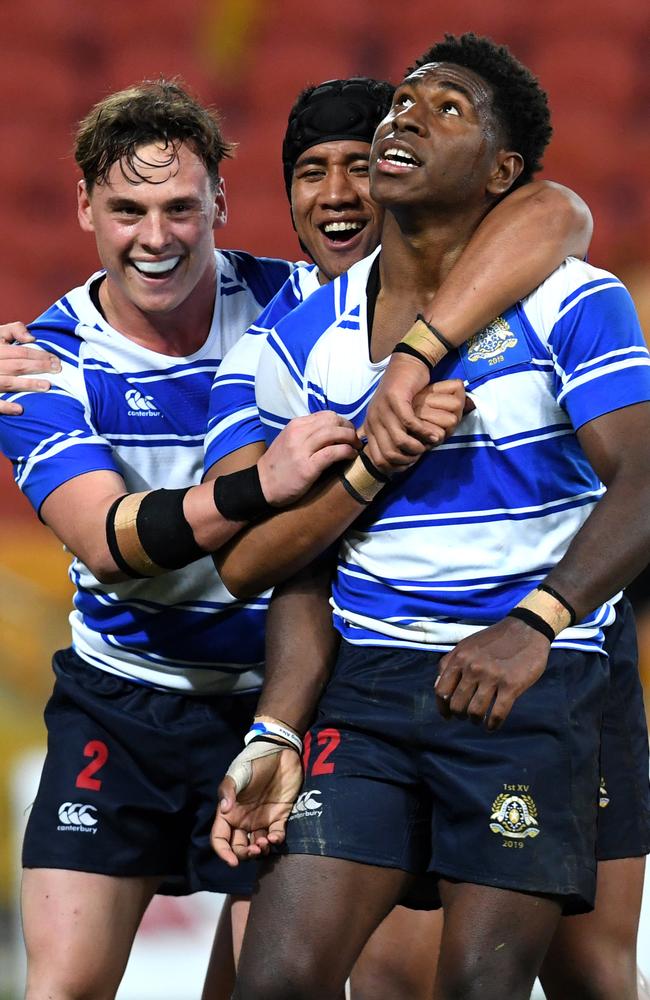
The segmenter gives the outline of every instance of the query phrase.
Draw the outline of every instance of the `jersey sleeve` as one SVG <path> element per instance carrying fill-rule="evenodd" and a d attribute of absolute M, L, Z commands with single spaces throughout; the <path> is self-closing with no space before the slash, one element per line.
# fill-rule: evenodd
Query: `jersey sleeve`
<path fill-rule="evenodd" d="M 650 358 L 631 297 L 622 283 L 614 275 L 570 258 L 524 304 L 526 314 L 543 341 L 547 344 L 554 365 L 554 381 L 557 400 L 567 411 L 575 429 L 602 415 L 632 404 L 650 400 Z"/>
<path fill-rule="evenodd" d="M 266 339 L 261 352 L 256 383 L 256 399 L 261 421 L 265 430 L 267 444 L 271 443 L 286 425 L 295 417 L 304 415 L 310 412 L 303 376 L 278 332 L 274 329 Z"/>
<path fill-rule="evenodd" d="M 0 416 L 0 448 L 13 465 L 15 481 L 38 513 L 45 498 L 66 482 L 87 472 L 107 470 L 122 474 L 109 443 L 98 434 L 93 424 L 83 378 L 78 361 L 58 349 L 49 337 L 46 345 L 38 340 L 32 347 L 45 347 L 60 357 L 63 371 L 47 376 L 53 387 L 46 393 L 20 392 L 4 394 L 2 398 L 20 402 L 24 411 L 20 416 Z"/>
<path fill-rule="evenodd" d="M 265 430 L 260 417 L 255 395 L 255 381 L 261 352 L 270 330 L 295 308 L 302 301 L 303 291 L 297 278 L 298 271 L 294 271 L 245 334 L 226 354 L 220 365 L 212 386 L 206 435 L 204 468 L 206 472 L 219 460 L 246 445 L 266 440 Z"/>
<path fill-rule="evenodd" d="M 255 378 L 259 358 L 265 339 L 265 333 L 249 330 L 227 353 L 221 363 L 212 385 L 209 408 L 208 427 L 205 442 L 204 468 L 206 472 L 219 460 L 247 445 L 266 440 L 255 398 Z"/>
<path fill-rule="evenodd" d="M 314 359 L 315 349 L 338 315 L 335 306 L 338 280 L 321 287 L 270 330 L 260 356 L 256 381 L 256 397 L 260 416 L 266 432 L 267 443 L 271 442 L 291 419 L 327 408 L 323 391 L 314 391 L 314 377 L 318 386 L 324 381 L 315 377 Z"/>

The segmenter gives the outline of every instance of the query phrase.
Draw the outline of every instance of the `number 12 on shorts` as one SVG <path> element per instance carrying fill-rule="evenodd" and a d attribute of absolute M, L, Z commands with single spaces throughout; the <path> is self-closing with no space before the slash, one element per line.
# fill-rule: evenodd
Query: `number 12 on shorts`
<path fill-rule="evenodd" d="M 339 730 L 334 728 L 327 728 L 322 730 L 317 734 L 316 743 L 321 749 L 315 757 L 310 771 L 309 769 L 313 744 L 313 735 L 311 730 L 307 732 L 304 739 L 303 762 L 305 777 L 309 775 L 314 776 L 330 774 L 335 771 L 335 763 L 328 760 L 339 745 L 341 739 Z"/>

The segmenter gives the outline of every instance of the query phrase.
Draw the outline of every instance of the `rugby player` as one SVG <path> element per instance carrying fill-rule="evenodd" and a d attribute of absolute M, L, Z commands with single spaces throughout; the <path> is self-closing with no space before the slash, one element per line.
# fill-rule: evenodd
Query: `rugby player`
<path fill-rule="evenodd" d="M 302 176 L 305 180 L 305 187 L 313 189 L 323 187 L 320 175 L 329 176 L 332 172 L 348 179 L 355 179 L 357 187 L 363 188 L 365 181 L 358 178 L 365 178 L 367 153 L 369 149 L 368 141 L 359 142 L 360 138 L 367 140 L 372 132 L 374 125 L 374 120 L 370 126 L 364 123 L 361 133 L 357 126 L 356 139 L 352 138 L 343 143 L 332 140 L 326 144 L 325 154 L 328 161 L 327 169 L 323 170 L 323 159 L 318 162 L 324 151 L 320 147 L 315 149 L 308 144 L 308 149 L 300 152 L 308 155 L 301 156 Z M 345 264 L 350 262 L 350 257 L 344 257 L 350 250 L 345 241 L 331 245 L 332 241 L 321 230 L 313 226 L 313 216 L 308 212 L 310 197 L 313 201 L 313 195 L 299 198 L 297 194 L 294 200 L 294 214 L 299 233 L 302 231 L 301 240 L 306 249 L 311 249 L 308 243 L 310 238 L 313 247 L 319 247 L 314 235 L 318 233 L 330 254 L 329 264 L 324 246 L 320 256 L 312 249 L 311 255 L 321 264 L 315 275 L 322 281 L 334 276 Z M 527 220 L 527 234 L 546 232 L 537 228 L 542 223 L 545 215 L 551 208 L 555 209 L 553 235 L 556 239 L 563 225 L 567 226 L 569 222 L 583 232 L 588 225 L 584 216 L 584 209 L 580 209 L 575 203 L 566 205 L 571 201 L 569 194 L 547 189 L 551 200 L 545 204 L 540 195 L 545 190 L 533 192 L 532 188 L 525 194 L 528 200 L 527 213 L 534 213 Z M 367 191 L 362 191 L 360 200 L 361 211 L 364 215 L 366 245 L 358 241 L 353 248 L 361 257 L 364 250 L 372 249 L 377 240 L 377 225 L 367 225 L 377 219 L 377 210 L 367 199 Z M 324 201 L 331 206 L 332 200 L 335 206 L 349 215 L 351 202 L 353 211 L 359 216 L 358 194 L 349 192 L 344 183 L 342 192 L 333 195 L 330 190 Z M 321 97 L 320 108 L 322 112 L 323 98 L 332 97 L 333 85 L 329 84 L 323 88 L 319 88 L 313 99 L 309 100 L 306 94 L 296 108 L 307 105 L 313 111 L 319 108 L 318 98 Z M 359 108 L 359 81 L 351 81 L 351 86 L 345 90 L 342 110 L 348 109 L 353 101 Z M 348 157 L 348 165 L 342 172 L 340 168 L 341 145 L 345 147 L 343 151 Z M 285 168 L 289 181 L 293 173 L 290 155 L 288 164 L 285 156 Z M 539 238 L 537 244 L 538 254 L 544 253 L 545 248 L 543 241 Z M 318 131 L 314 131 L 313 119 L 311 125 L 311 139 L 320 137 Z M 384 970 L 379 970 L 383 976 L 385 989 L 390 988 L 390 982 L 385 979 Z M 514 209 L 515 198 L 512 198 L 512 211 L 518 211 L 520 220 L 522 216 L 521 209 Z M 579 234 L 577 236 L 576 252 L 581 252 Z M 394 926 L 391 935 L 393 945 L 396 945 Z M 512 241 L 520 239 L 523 233 L 518 236 L 513 232 Z M 301 134 L 297 144 L 306 142 Z M 573 244 L 565 245 L 565 251 L 572 249 Z M 511 216 L 509 225 L 513 226 L 515 216 Z M 305 123 L 303 114 L 301 121 L 303 132 Z M 314 174 L 320 178 L 317 184 L 314 180 Z M 408 971 L 413 976 L 414 964 Z M 372 107 L 372 114 L 377 114 L 376 107 Z M 323 137 L 329 139 L 330 133 L 325 133 Z M 385 948 L 382 944 L 381 953 L 385 953 Z M 291 151 L 295 153 L 295 141 Z M 505 226 L 505 214 L 501 225 Z M 299 184 L 294 181 L 294 185 L 299 188 Z M 338 125 L 339 135 L 342 126 Z M 499 213 L 495 213 L 495 221 Z M 363 93 L 360 101 L 363 103 Z M 346 221 L 349 226 L 349 217 Z M 331 111 L 331 99 L 329 105 Z"/>
<path fill-rule="evenodd" d="M 320 266 L 309 273 L 319 281 L 329 280 L 354 258 L 373 248 L 377 241 L 379 212 L 367 197 L 366 164 L 370 138 L 381 105 L 376 104 L 378 85 L 370 81 L 338 81 L 306 92 L 296 106 L 293 118 L 293 144 L 285 143 L 285 170 L 289 185 L 294 177 L 293 211 L 301 241 Z M 512 213 L 508 222 L 513 243 L 532 233 L 537 233 L 546 213 L 552 208 L 556 210 L 555 224 L 550 233 L 557 241 L 563 226 L 567 229 L 566 238 L 575 240 L 575 244 L 568 242 L 563 249 L 579 252 L 588 224 L 584 209 L 570 194 L 548 186 L 537 190 L 529 189 L 515 207 L 516 198 L 511 199 L 512 207 L 504 205 L 503 209 Z M 333 239 L 315 224 L 310 208 L 314 201 L 314 189 L 321 191 L 321 203 L 329 206 L 330 211 L 340 211 L 348 217 L 334 225 L 334 232 L 353 230 L 363 221 L 362 239 L 343 240 Z M 327 107 L 331 115 L 337 97 L 341 98 L 338 112 L 345 117 L 346 125 L 339 123 L 336 128 L 338 135 L 347 135 L 345 140 L 331 138 L 331 128 L 320 134 L 314 124 L 314 116 Z M 364 99 L 373 118 L 368 124 L 368 115 L 352 131 L 347 123 L 350 107 L 363 108 Z M 537 266 L 549 267 L 542 254 L 550 252 L 542 239 L 538 239 L 536 249 L 540 262 Z M 384 970 L 373 966 L 373 974 L 381 976 L 387 995 L 395 996 Z M 523 219 L 524 203 L 528 217 L 522 233 L 516 234 L 515 218 Z M 307 149 L 300 149 L 299 169 L 294 172 L 291 157 L 305 142 Z M 304 178 L 306 190 L 300 198 L 298 175 Z M 377 949 L 385 955 L 387 942 L 377 941 Z M 394 925 L 389 933 L 394 948 L 397 944 Z M 503 232 L 506 226 L 506 213 L 502 210 L 500 223 Z M 412 962 L 407 972 L 412 979 L 416 968 Z M 322 137 L 327 140 L 323 147 L 316 141 Z M 413 937 L 412 919 L 407 937 Z M 571 226 L 578 230 L 574 237 L 570 230 Z M 312 113 L 298 115 L 298 110 Z M 403 994 L 415 997 L 414 991 Z M 323 186 L 328 190 L 323 199 Z M 553 251 L 562 255 L 561 248 Z M 403 978 L 404 968 L 398 974 Z"/>
<path fill-rule="evenodd" d="M 222 355 L 285 281 L 295 265 L 233 251 L 215 252 L 213 229 L 226 221 L 226 203 L 218 164 L 230 151 L 216 119 L 175 84 L 161 81 L 109 96 L 92 110 L 78 130 L 75 155 L 85 177 L 79 184 L 78 210 L 81 229 L 94 234 L 103 270 L 63 297 L 32 326 L 36 342 L 58 357 L 62 371 L 49 377 L 55 387 L 47 396 L 28 390 L 19 395 L 25 414 L 0 421 L 3 450 L 14 460 L 17 480 L 42 518 L 75 556 L 70 572 L 77 587 L 72 623 L 74 648 L 55 654 L 56 686 L 46 711 L 50 747 L 24 841 L 23 919 L 28 958 L 27 996 L 109 996 L 116 992 L 138 923 L 153 893 L 166 881 L 168 891 L 252 891 L 253 870 L 235 880 L 212 854 L 209 843 L 218 755 L 239 741 L 254 709 L 263 655 L 264 599 L 242 606 L 226 593 L 205 553 L 238 528 L 255 509 L 286 500 L 296 487 L 302 455 L 309 480 L 329 446 L 354 454 L 354 431 L 331 415 L 288 442 L 292 468 L 279 477 L 264 456 L 275 487 L 265 481 L 264 465 L 251 465 L 244 481 L 223 475 L 191 496 L 183 487 L 200 481 L 210 384 Z M 154 551 L 170 515 L 186 521 L 185 531 Z M 141 510 L 141 519 L 120 512 L 124 495 Z M 229 517 L 234 499 L 239 521 Z"/>
<path fill-rule="evenodd" d="M 206 444 L 206 469 L 237 448 L 264 439 L 264 430 L 255 404 L 254 377 L 265 332 L 321 285 L 338 275 L 375 244 L 362 243 L 354 225 L 371 220 L 373 236 L 377 231 L 376 220 L 384 215 L 369 198 L 367 180 L 369 142 L 365 141 L 359 81 L 333 81 L 305 90 L 292 109 L 283 148 L 285 182 L 293 220 L 301 246 L 317 267 L 294 274 L 265 313 L 226 356 L 215 379 Z M 445 309 L 443 298 L 456 309 L 484 309 L 487 295 L 498 310 L 512 298 L 513 286 L 503 288 L 504 282 L 518 282 L 518 288 L 532 287 L 535 267 L 538 277 L 545 273 L 551 260 L 558 264 L 565 253 L 585 254 L 590 230 L 587 209 L 571 192 L 546 182 L 534 182 L 507 199 L 485 222 L 469 250 L 484 254 L 484 263 L 476 266 L 473 284 L 483 282 L 469 301 L 465 292 L 467 279 L 458 272 L 440 293 L 440 308 Z M 430 997 L 433 982 L 432 951 L 442 926 L 438 913 L 399 907 L 378 928 L 357 962 L 351 976 L 352 996 L 414 1000 Z M 284 629 L 279 608 L 291 610 L 293 639 L 301 609 L 295 605 L 314 582 L 301 579 L 292 587 L 282 588 L 281 603 L 272 602 L 274 622 L 271 631 Z M 493 248 L 507 236 L 513 251 L 510 268 L 498 276 L 493 273 Z M 313 607 L 309 603 L 306 623 L 309 654 L 315 657 L 316 641 Z M 477 315 L 465 318 L 466 330 L 482 321 Z M 347 232 L 353 233 L 351 241 L 339 238 Z M 501 305 L 494 303 L 495 294 L 502 296 Z M 282 655 L 286 655 L 286 643 L 281 643 Z"/>
<path fill-rule="evenodd" d="M 587 908 L 593 900 L 593 842 L 597 787 L 597 729 L 604 688 L 601 625 L 613 620 L 606 599 L 648 560 L 648 534 L 643 513 L 648 491 L 648 359 L 629 300 L 617 279 L 572 260 L 462 353 L 479 408 L 468 420 L 467 440 L 425 457 L 404 482 L 410 505 L 406 518 L 399 481 L 388 487 L 377 516 L 384 530 L 373 531 L 373 510 L 348 537 L 334 592 L 338 628 L 347 641 L 310 736 L 328 749 L 328 776 L 311 774 L 289 838 L 290 856 L 278 860 L 262 880 L 245 941 L 238 996 L 327 996 L 337 989 L 371 929 L 424 863 L 442 875 L 440 890 L 446 915 L 438 988 L 441 996 L 527 996 L 562 910 Z M 377 372 L 368 372 L 366 325 L 375 370 L 396 341 L 394 317 L 429 307 L 423 276 L 458 251 L 457 226 L 463 224 L 461 245 L 491 206 L 513 183 L 532 175 L 549 134 L 545 102 L 534 82 L 503 50 L 468 36 L 432 49 L 397 94 L 395 110 L 379 131 L 373 193 L 389 208 L 380 265 L 360 264 L 331 292 L 321 291 L 272 333 L 258 373 L 259 408 L 276 427 L 323 398 L 360 418 Z M 452 593 L 473 588 L 450 560 L 445 586 L 416 573 L 425 597 L 399 598 L 403 543 L 397 542 L 374 587 L 378 548 L 396 524 L 415 528 L 432 501 L 448 523 L 471 522 L 467 503 L 482 503 L 481 490 L 504 490 L 494 471 L 510 465 L 480 441 L 498 441 L 530 450 L 517 474 L 547 500 L 564 492 L 562 518 L 538 508 L 557 550 L 518 549 L 515 578 L 474 573 L 475 598 L 456 609 Z M 303 504 L 298 517 L 279 515 L 270 529 L 250 532 L 271 544 L 264 556 L 281 571 L 255 575 L 235 545 L 226 581 L 237 591 L 294 570 L 349 523 L 384 485 L 389 465 L 374 470 L 367 460 Z M 420 754 L 420 765 L 447 782 L 453 805 L 437 798 L 435 840 L 430 844 L 404 756 L 413 757 L 412 740 L 405 737 L 410 676 L 422 722 L 416 741 L 432 747 L 439 727 L 428 696 L 421 648 L 443 650 L 458 644 L 441 661 L 437 698 L 445 714 L 485 717 L 492 736 L 461 723 L 438 734 L 435 757 Z M 498 781 L 513 774 L 490 805 L 478 780 L 462 788 L 448 744 Z M 416 326 L 400 351 L 427 370 L 446 352 L 439 337 Z M 290 723 L 304 678 L 294 672 L 261 705 L 264 712 Z M 398 834 L 406 807 L 422 836 L 391 852 L 373 833 L 393 812 Z M 574 748 L 572 779 L 552 746 L 575 733 L 582 714 L 582 745 Z M 570 471 L 541 484 L 529 463 L 559 461 Z M 443 489 L 464 475 L 479 496 L 448 500 Z M 534 786 L 535 761 L 522 761 L 521 740 L 531 741 L 546 772 Z M 478 567 L 488 550 L 465 527 L 461 562 L 475 546 Z M 519 433 L 508 439 L 508 413 L 517 405 L 525 412 Z M 529 387 L 508 406 L 503 397 L 505 379 Z M 430 559 L 444 561 L 445 540 L 438 531 L 427 550 Z M 578 441 L 609 488 L 605 497 L 581 456 Z M 435 374 L 454 374 L 460 363 L 451 354 Z M 522 511 L 516 520 L 530 537 L 536 522 Z M 502 618 L 536 581 L 542 582 L 513 614 Z M 298 930 L 290 915 L 307 912 L 311 919 Z M 636 454 L 629 459 L 621 443 L 635 438 Z M 454 185 L 451 164 L 465 168 Z M 495 517 L 504 532 L 511 517 Z M 556 405 L 560 395 L 573 422 Z M 608 344 L 622 357 L 612 364 Z M 566 691 L 558 704 L 558 677 Z M 241 806 L 239 830 L 247 829 Z"/>

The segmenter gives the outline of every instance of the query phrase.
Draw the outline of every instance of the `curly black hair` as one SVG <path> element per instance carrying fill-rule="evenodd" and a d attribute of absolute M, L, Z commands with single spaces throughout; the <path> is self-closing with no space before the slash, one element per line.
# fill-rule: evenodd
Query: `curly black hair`
<path fill-rule="evenodd" d="M 155 142 L 161 142 L 168 152 L 168 166 L 176 160 L 178 148 L 181 143 L 188 144 L 204 164 L 214 187 L 218 182 L 220 160 L 231 155 L 235 146 L 224 139 L 218 114 L 213 109 L 202 106 L 184 87 L 178 78 L 162 79 L 147 80 L 125 90 L 111 94 L 95 105 L 79 124 L 75 140 L 75 159 L 82 170 L 89 192 L 95 183 L 105 183 L 113 163 L 119 162 L 124 176 L 132 182 L 151 181 L 151 166 L 138 153 L 139 147 Z"/>
<path fill-rule="evenodd" d="M 460 36 L 445 34 L 444 41 L 435 44 L 416 60 L 415 64 L 407 70 L 407 76 L 422 66 L 434 62 L 450 63 L 470 69 L 489 84 L 493 94 L 492 107 L 509 147 L 520 154 L 524 161 L 524 168 L 510 190 L 529 182 L 535 173 L 541 169 L 543 153 L 552 135 L 547 95 L 531 72 L 516 60 L 508 48 L 486 37 L 466 33 Z"/>

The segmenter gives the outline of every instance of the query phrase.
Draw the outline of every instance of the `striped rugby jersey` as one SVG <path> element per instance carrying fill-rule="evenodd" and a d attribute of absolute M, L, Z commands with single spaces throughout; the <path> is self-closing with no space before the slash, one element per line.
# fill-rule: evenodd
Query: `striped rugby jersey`
<path fill-rule="evenodd" d="M 296 268 L 274 298 L 224 358 L 215 377 L 210 398 L 208 429 L 205 442 L 205 471 L 222 458 L 246 445 L 265 440 L 265 430 L 260 418 L 255 398 L 255 379 L 261 350 L 268 333 L 284 317 L 320 287 L 316 264 Z"/>
<path fill-rule="evenodd" d="M 19 393 L 4 398 L 20 399 L 25 409 L 23 417 L 0 418 L 0 447 L 13 462 L 16 481 L 37 511 L 49 493 L 73 477 L 96 470 L 114 470 L 124 478 L 128 492 L 183 487 L 201 481 L 210 388 L 221 358 L 285 282 L 295 265 L 281 260 L 254 257 L 240 251 L 215 251 L 217 290 L 214 315 L 207 341 L 192 357 L 169 357 L 141 347 L 109 326 L 94 305 L 88 290 L 100 272 L 59 300 L 30 327 L 40 345 L 61 358 L 63 372 L 49 377 L 54 387 L 47 394 Z M 79 559 L 74 558 L 69 572 L 77 590 L 71 620 L 74 649 L 89 663 L 145 684 L 200 693 L 241 692 L 260 687 L 267 598 L 237 604 L 218 578 L 210 556 L 158 578 L 102 585 Z"/>
<path fill-rule="evenodd" d="M 352 643 L 447 650 L 467 635 L 499 620 L 555 566 L 605 490 L 581 450 L 575 431 L 586 422 L 616 409 L 650 399 L 650 360 L 629 294 L 617 277 L 571 257 L 532 293 L 443 360 L 436 372 L 438 379 L 462 378 L 476 405 L 449 439 L 388 486 L 347 532 L 340 547 L 332 598 L 335 624 L 345 638 Z M 389 360 L 369 361 L 366 283 L 376 253 L 315 294 L 270 332 L 260 356 L 256 398 L 269 442 L 292 417 L 328 408 L 361 425 L 370 398 Z M 600 648 L 603 627 L 614 620 L 611 602 L 556 639 L 556 646 L 584 649 Z"/>

